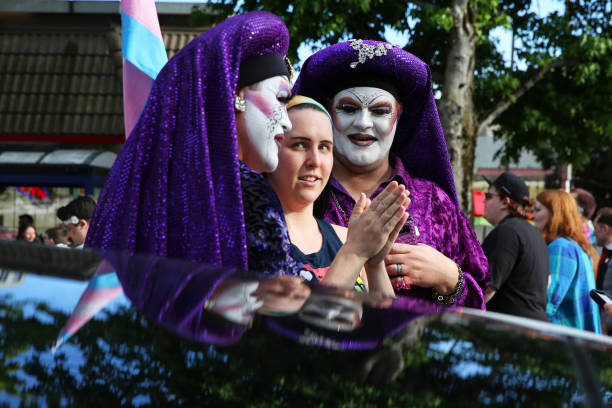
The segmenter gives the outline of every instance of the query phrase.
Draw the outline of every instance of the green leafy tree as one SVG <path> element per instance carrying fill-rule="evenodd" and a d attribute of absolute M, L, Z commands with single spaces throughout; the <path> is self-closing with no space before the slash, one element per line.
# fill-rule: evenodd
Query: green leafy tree
<path fill-rule="evenodd" d="M 346 38 L 363 38 L 383 40 L 386 27 L 408 32 L 408 42 L 404 48 L 430 64 L 439 101 L 438 107 L 447 142 L 461 204 L 464 210 L 470 210 L 470 193 L 477 136 L 488 127 L 495 126 L 498 137 L 503 137 L 507 142 L 501 155 L 504 162 L 517 158 L 523 148 L 531 150 L 541 158 L 573 164 L 579 170 L 590 161 L 589 149 L 612 141 L 609 97 L 612 77 L 611 0 L 578 0 L 556 1 L 566 10 L 541 17 L 531 9 L 531 0 L 354 0 L 343 1 L 315 0 L 288 3 L 282 0 L 235 0 L 209 3 L 205 9 L 195 9 L 194 18 L 223 18 L 233 10 L 241 11 L 265 9 L 282 17 L 291 32 L 291 55 L 295 58 L 299 44 L 331 44 Z M 490 31 L 501 26 L 512 32 L 512 57 L 510 62 L 505 61 Z"/>

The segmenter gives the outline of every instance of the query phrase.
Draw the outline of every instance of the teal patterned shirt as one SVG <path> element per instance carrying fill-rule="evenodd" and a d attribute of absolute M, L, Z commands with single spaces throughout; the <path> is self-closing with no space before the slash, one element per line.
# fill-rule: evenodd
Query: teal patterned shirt
<path fill-rule="evenodd" d="M 551 322 L 562 325 L 590 331 L 601 334 L 601 326 L 598 306 L 589 296 L 590 290 L 595 288 L 595 281 L 591 258 L 575 241 L 562 237 L 554 240 L 548 245 L 551 281 L 548 291 L 547 314 L 550 318 Z"/>

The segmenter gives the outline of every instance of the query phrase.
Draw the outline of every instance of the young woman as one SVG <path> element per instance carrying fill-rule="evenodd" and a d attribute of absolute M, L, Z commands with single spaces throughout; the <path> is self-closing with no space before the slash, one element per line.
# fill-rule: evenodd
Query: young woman
<path fill-rule="evenodd" d="M 17 240 L 20 240 L 25 241 L 29 243 L 35 243 L 37 240 L 37 232 L 35 227 L 31 224 L 22 224 L 19 228 L 17 238 Z"/>
<path fill-rule="evenodd" d="M 333 135 L 331 117 L 324 107 L 312 99 L 301 96 L 294 96 L 286 107 L 292 124 L 292 130 L 285 133 L 285 137 L 280 146 L 277 170 L 266 175 L 268 180 L 274 188 L 281 202 L 291 243 L 292 256 L 301 266 L 301 275 L 307 280 L 317 280 L 339 286 L 348 286 L 354 283 L 357 290 L 365 290 L 369 283 L 370 290 L 393 296 L 393 289 L 382 261 L 407 217 L 405 210 L 409 202 L 405 188 L 394 182 L 370 206 L 363 193 L 360 198 L 349 228 L 338 226 L 313 216 L 313 206 L 329 179 L 333 165 Z"/>
<path fill-rule="evenodd" d="M 546 190 L 537 195 L 533 215 L 536 228 L 540 230 L 548 245 L 551 281 L 548 291 L 547 314 L 553 323 L 601 333 L 600 317 L 597 304 L 589 297 L 590 290 L 595 288 L 594 267 L 597 263 L 597 254 L 591 244 L 587 240 L 582 231 L 582 222 L 574 197 L 562 190 Z"/>

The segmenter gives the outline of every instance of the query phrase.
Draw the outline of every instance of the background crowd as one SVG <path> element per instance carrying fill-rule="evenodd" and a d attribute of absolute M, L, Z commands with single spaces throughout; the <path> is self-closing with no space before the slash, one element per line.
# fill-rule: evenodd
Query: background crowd
<path fill-rule="evenodd" d="M 71 201 L 65 206 L 59 208 L 56 214 L 59 220 L 58 226 L 46 230 L 43 235 L 38 233 L 34 223 L 34 218 L 29 214 L 21 214 L 19 217 L 18 233 L 15 240 L 31 243 L 42 243 L 55 246 L 69 248 L 82 248 L 89 228 L 89 224 L 94 212 L 96 204 L 95 199 L 89 196 L 79 196 Z"/>
<path fill-rule="evenodd" d="M 592 221 L 596 205 L 593 196 L 584 189 L 574 189 L 571 194 L 559 189 L 551 189 L 540 192 L 534 200 L 530 200 L 528 188 L 521 178 L 509 172 L 505 172 L 490 184 L 485 203 L 485 218 L 496 227 L 484 240 L 483 248 L 489 260 L 491 281 L 485 295 L 488 310 L 537 319 L 600 333 L 609 333 L 610 321 L 606 313 L 601 313 L 597 304 L 591 297 L 591 290 L 597 289 L 609 292 L 612 288 L 612 277 L 608 270 L 612 237 L 609 233 L 612 208 L 606 207 L 600 209 Z M 601 256 L 595 248 L 594 243 L 602 248 Z M 526 220 L 533 215 L 533 226 Z"/>

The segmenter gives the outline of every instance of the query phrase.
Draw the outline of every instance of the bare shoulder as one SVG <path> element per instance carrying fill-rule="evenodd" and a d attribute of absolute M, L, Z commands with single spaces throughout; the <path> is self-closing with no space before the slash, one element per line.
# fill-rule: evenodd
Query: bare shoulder
<path fill-rule="evenodd" d="M 340 240 L 344 243 L 346 242 L 347 234 L 348 229 L 345 227 L 333 224 L 331 224 L 334 230 L 338 236 Z"/>

